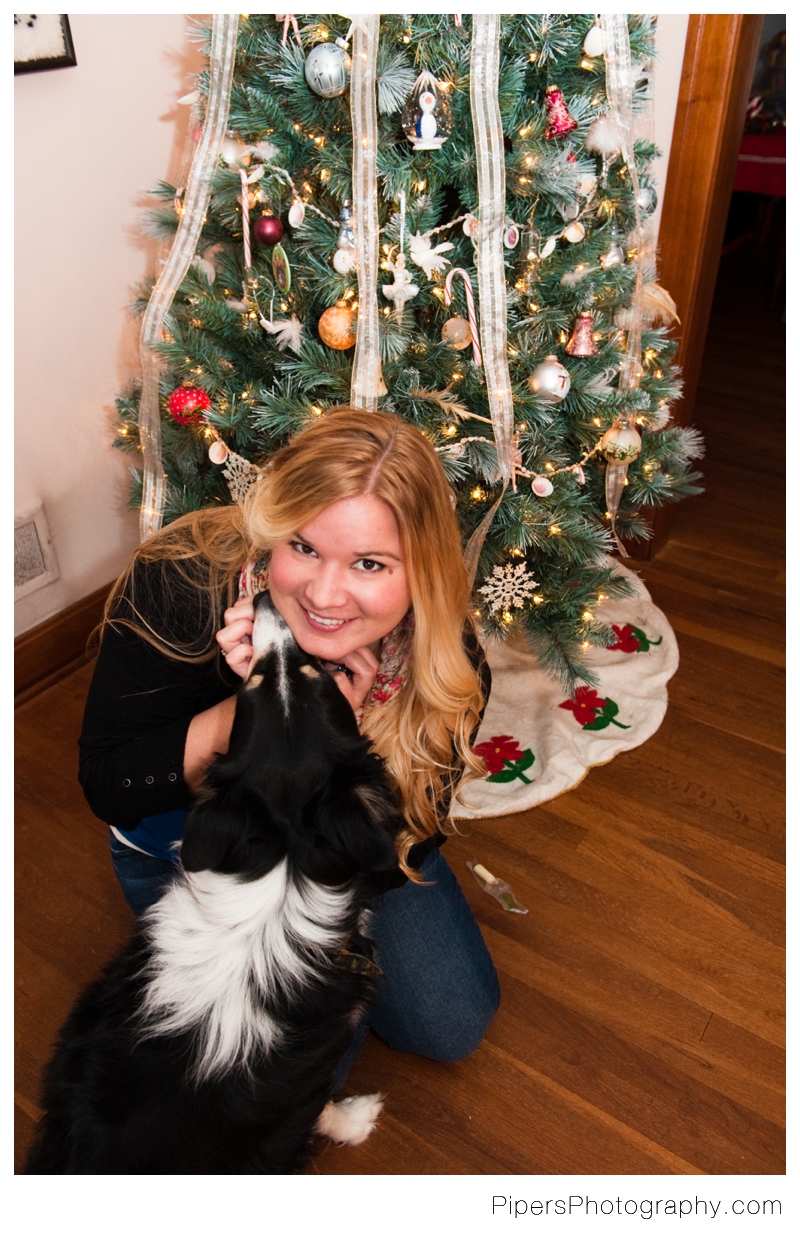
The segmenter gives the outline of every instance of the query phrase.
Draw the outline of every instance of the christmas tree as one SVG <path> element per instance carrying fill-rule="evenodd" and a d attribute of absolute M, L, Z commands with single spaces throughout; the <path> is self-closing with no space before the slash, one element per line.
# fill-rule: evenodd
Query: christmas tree
<path fill-rule="evenodd" d="M 173 243 L 161 277 L 142 289 L 144 384 L 117 402 L 123 424 L 116 445 L 145 455 L 132 498 L 142 513 L 142 535 L 187 512 L 242 497 L 258 465 L 313 416 L 340 403 L 397 411 L 430 439 L 450 480 L 475 582 L 477 612 L 490 633 L 524 632 L 542 664 L 570 688 L 593 679 L 582 658 L 586 646 L 611 642 L 611 630 L 593 616 L 597 601 L 630 593 L 624 571 L 612 558 L 626 539 L 648 535 L 641 509 L 697 492 L 691 460 L 701 452 L 696 432 L 669 426 L 669 403 L 680 393 L 667 330 L 675 320 L 669 297 L 657 284 L 646 222 L 657 201 L 647 175 L 656 151 L 636 123 L 648 106 L 654 19 L 636 15 L 489 15 L 399 14 L 349 19 L 334 15 L 219 15 L 210 29 L 197 28 L 210 62 L 192 97 L 185 187 L 159 186 L 152 230 Z"/>

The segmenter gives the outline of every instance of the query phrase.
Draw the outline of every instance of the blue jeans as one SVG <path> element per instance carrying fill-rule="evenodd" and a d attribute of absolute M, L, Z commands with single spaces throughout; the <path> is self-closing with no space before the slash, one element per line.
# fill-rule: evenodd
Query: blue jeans
<path fill-rule="evenodd" d="M 378 997 L 370 1008 L 338 1070 L 335 1085 L 340 1090 L 370 1028 L 393 1049 L 417 1054 L 442 1062 L 455 1062 L 469 1055 L 480 1043 L 497 1009 L 500 995 L 496 971 L 478 926 L 455 877 L 439 849 L 434 849 L 419 871 L 430 886 L 422 886 L 409 882 L 377 899 L 370 907 L 374 916 L 368 929 L 376 945 L 376 960 L 385 974 Z M 113 866 L 130 906 L 138 914 L 161 897 L 179 867 L 127 848 L 111 835 Z"/>

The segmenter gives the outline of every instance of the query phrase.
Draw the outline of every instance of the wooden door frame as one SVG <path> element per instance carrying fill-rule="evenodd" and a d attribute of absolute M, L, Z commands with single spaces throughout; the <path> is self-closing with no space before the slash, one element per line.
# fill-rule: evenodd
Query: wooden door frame
<path fill-rule="evenodd" d="M 683 395 L 673 409 L 673 422 L 685 425 L 691 423 L 736 166 L 759 45 L 763 14 L 691 14 L 689 19 L 676 114 L 663 202 L 658 245 L 660 282 L 674 298 L 681 323 L 675 334 L 679 347 L 675 362 L 682 369 Z M 651 559 L 667 539 L 669 509 L 657 509 L 651 518 L 655 535 L 646 546 L 630 547 L 634 559 Z"/>

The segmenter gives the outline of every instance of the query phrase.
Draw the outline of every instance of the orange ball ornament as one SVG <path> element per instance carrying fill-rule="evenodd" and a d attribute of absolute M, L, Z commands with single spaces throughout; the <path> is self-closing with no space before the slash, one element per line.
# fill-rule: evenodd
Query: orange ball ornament
<path fill-rule="evenodd" d="M 328 347 L 338 350 L 346 350 L 355 345 L 357 338 L 355 328 L 356 318 L 354 313 L 344 300 L 340 300 L 332 307 L 325 310 L 318 321 L 318 331 L 321 339 Z"/>

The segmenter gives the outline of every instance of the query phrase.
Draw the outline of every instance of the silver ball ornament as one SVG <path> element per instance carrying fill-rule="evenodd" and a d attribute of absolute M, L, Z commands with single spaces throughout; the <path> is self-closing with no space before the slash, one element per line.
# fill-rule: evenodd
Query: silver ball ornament
<path fill-rule="evenodd" d="M 570 390 L 571 382 L 569 373 L 554 355 L 549 355 L 534 370 L 528 381 L 528 387 L 543 403 L 557 403 L 564 399 Z"/>
<path fill-rule="evenodd" d="M 347 88 L 351 66 L 351 59 L 345 48 L 329 42 L 317 45 L 310 50 L 305 62 L 305 77 L 308 84 L 314 92 L 325 99 L 331 99 L 342 95 Z"/>

